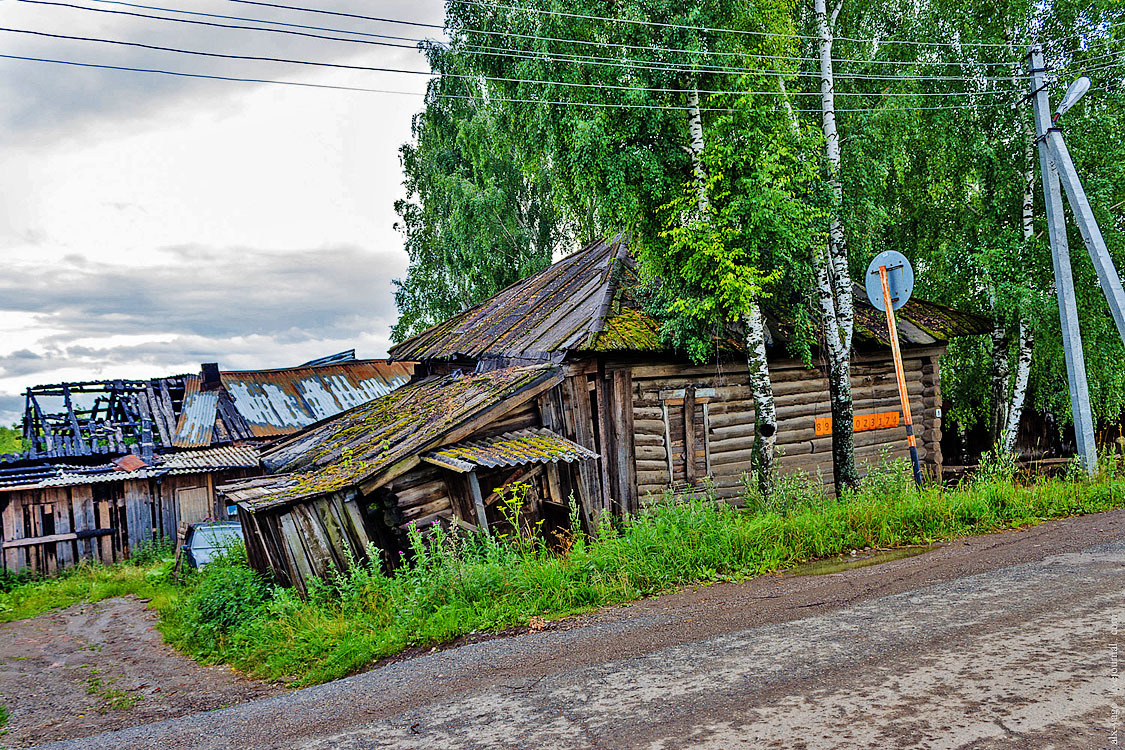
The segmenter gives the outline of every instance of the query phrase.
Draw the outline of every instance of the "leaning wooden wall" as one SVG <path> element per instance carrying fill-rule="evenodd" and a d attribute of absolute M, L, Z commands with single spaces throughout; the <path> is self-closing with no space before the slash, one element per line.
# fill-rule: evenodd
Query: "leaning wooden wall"
<path fill-rule="evenodd" d="M 637 484 L 641 497 L 656 498 L 669 486 L 679 491 L 702 487 L 708 477 L 720 497 L 734 498 L 742 494 L 743 476 L 751 470 L 751 449 L 754 431 L 754 407 L 746 373 L 738 368 L 695 367 L 673 364 L 630 366 L 633 382 L 633 425 Z M 830 416 L 827 379 L 821 370 L 809 370 L 795 360 L 770 364 L 778 422 L 778 470 L 820 475 L 828 485 L 832 482 L 831 434 L 817 434 L 816 419 Z M 904 367 L 921 462 L 930 472 L 940 477 L 940 389 L 938 363 L 941 347 L 905 351 Z M 890 357 L 857 355 L 853 362 L 852 389 L 856 416 L 900 411 L 896 381 Z M 856 456 L 861 472 L 877 462 L 885 449 L 891 457 L 909 456 L 901 414 L 898 427 L 855 432 Z"/>
<path fill-rule="evenodd" d="M 351 490 L 310 499 L 291 505 L 252 514 L 240 509 L 239 514 L 246 533 L 248 558 L 252 566 L 264 573 L 272 573 L 281 583 L 291 585 L 303 592 L 307 591 L 306 582 L 313 577 L 326 577 L 333 569 L 340 571 L 349 569 L 349 559 L 366 563 L 368 546 L 375 541 L 369 525 L 359 505 L 359 493 Z"/>

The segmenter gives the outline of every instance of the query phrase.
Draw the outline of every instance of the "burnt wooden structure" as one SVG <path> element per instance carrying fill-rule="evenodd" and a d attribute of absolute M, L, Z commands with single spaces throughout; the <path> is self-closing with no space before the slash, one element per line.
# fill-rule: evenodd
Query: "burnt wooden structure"
<path fill-rule="evenodd" d="M 277 473 L 222 488 L 239 505 L 255 566 L 299 587 L 305 579 L 364 556 L 372 542 L 393 562 L 408 525 L 438 522 L 480 528 L 496 523 L 497 490 L 517 480 L 532 484 L 528 513 L 543 514 L 574 497 L 591 525 L 603 514 L 630 514 L 668 491 L 680 495 L 707 491 L 736 502 L 744 492 L 754 430 L 754 408 L 744 361 L 733 343 L 712 365 L 695 366 L 661 344 L 658 324 L 645 314 L 633 293 L 638 279 L 624 237 L 595 243 L 497 294 L 489 300 L 392 348 L 392 357 L 417 362 L 415 381 L 397 392 L 268 447 L 262 463 Z M 779 470 L 819 475 L 831 484 L 831 426 L 825 370 L 786 356 L 784 344 L 793 328 L 780 314 L 766 320 L 772 340 L 770 367 L 778 418 Z M 940 357 L 950 336 L 987 333 L 987 320 L 915 299 L 899 311 L 907 384 L 922 460 L 931 474 L 941 476 Z M 853 377 L 857 460 L 862 464 L 908 453 L 884 319 L 874 308 L 858 309 Z M 506 465 L 486 468 L 469 460 L 459 469 L 441 458 L 468 442 L 503 444 L 503 436 L 531 429 L 550 439 L 550 448 Z"/>

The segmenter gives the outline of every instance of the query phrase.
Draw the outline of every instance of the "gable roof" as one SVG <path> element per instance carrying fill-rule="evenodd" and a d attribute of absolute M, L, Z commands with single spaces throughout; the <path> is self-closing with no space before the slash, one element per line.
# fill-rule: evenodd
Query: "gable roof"
<path fill-rule="evenodd" d="M 562 381 L 562 370 L 547 364 L 524 367 L 512 367 L 465 375 L 434 376 L 400 388 L 370 402 L 272 445 L 261 457 L 266 469 L 285 473 L 233 483 L 220 488 L 229 498 L 254 511 L 363 484 L 374 489 L 421 461 L 420 454 L 464 439 L 487 423 L 525 403 Z"/>
<path fill-rule="evenodd" d="M 645 313 L 634 292 L 639 280 L 635 264 L 629 252 L 627 237 L 621 235 L 596 242 L 507 288 L 487 300 L 389 349 L 391 358 L 401 360 L 449 359 L 499 357 L 561 360 L 567 352 L 661 352 L 670 350 L 660 339 L 660 323 Z M 992 328 L 985 318 L 915 297 L 895 313 L 904 345 L 928 345 L 954 336 L 987 333 Z M 862 286 L 855 285 L 856 341 L 889 347 L 885 316 L 869 304 Z M 786 341 L 794 335 L 793 324 L 782 311 L 765 309 L 766 322 L 775 341 Z M 723 347 L 740 351 L 743 346 L 738 330 L 731 330 Z"/>
<path fill-rule="evenodd" d="M 660 350 L 657 324 L 640 311 L 640 306 L 629 292 L 636 280 L 636 272 L 624 235 L 600 240 L 505 289 L 489 299 L 389 349 L 395 360 L 474 358 L 493 356 L 540 358 L 572 350 Z M 623 312 L 627 319 L 619 319 Z"/>

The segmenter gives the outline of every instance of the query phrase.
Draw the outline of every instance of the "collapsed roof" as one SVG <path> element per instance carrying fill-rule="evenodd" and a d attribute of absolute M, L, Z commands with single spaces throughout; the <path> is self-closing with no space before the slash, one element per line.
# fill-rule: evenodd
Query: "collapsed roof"
<path fill-rule="evenodd" d="M 155 453 L 269 439 L 294 432 L 384 394 L 409 381 L 414 369 L 410 363 L 363 360 L 340 360 L 344 353 L 299 367 L 286 369 L 220 372 L 216 364 L 203 365 L 201 374 L 142 380 L 111 380 L 36 386 L 26 390 L 23 437 L 28 449 L 22 455 L 4 457 L 10 460 L 35 460 L 135 453 L 149 460 Z"/>

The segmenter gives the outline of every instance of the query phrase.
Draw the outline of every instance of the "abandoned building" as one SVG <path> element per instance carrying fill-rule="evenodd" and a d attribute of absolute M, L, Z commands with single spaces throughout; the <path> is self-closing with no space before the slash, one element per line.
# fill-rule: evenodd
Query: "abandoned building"
<path fill-rule="evenodd" d="M 174 539 L 185 523 L 228 517 L 228 507 L 214 491 L 217 484 L 261 473 L 258 446 L 385 394 L 409 381 L 413 368 L 410 364 L 355 359 L 352 351 L 294 368 L 252 371 L 220 371 L 216 364 L 203 364 L 200 374 L 143 380 L 116 380 L 37 386 L 26 390 L 23 435 L 27 451 L 0 460 L 0 558 L 5 569 L 52 573 L 84 559 L 110 563 L 127 557 L 136 546 L 158 535 Z"/>
<path fill-rule="evenodd" d="M 532 518 L 564 518 L 572 495 L 590 525 L 603 513 L 629 514 L 667 490 L 687 494 L 709 487 L 721 498 L 738 498 L 749 469 L 755 416 L 744 359 L 735 349 L 700 367 L 662 345 L 657 322 L 645 314 L 634 294 L 638 277 L 625 240 L 620 237 L 594 243 L 454 317 L 392 348 L 392 359 L 417 362 L 414 381 L 388 395 L 265 447 L 262 465 L 274 474 L 236 482 L 219 489 L 238 505 L 253 566 L 301 589 L 306 579 L 364 557 L 372 542 L 392 561 L 410 524 L 438 523 L 484 529 L 503 521 L 499 508 L 506 489 L 518 481 L 529 486 L 526 509 Z M 824 370 L 788 356 L 784 344 L 793 327 L 775 316 L 769 318 L 771 373 L 777 409 L 779 470 L 832 477 L 828 391 Z M 941 475 L 939 359 L 950 337 L 988 332 L 988 321 L 915 298 L 898 312 L 908 392 L 922 461 L 930 472 Z M 906 437 L 900 426 L 898 394 L 884 316 L 858 298 L 853 373 L 857 462 L 875 461 L 884 449 L 894 456 L 907 456 Z"/>

